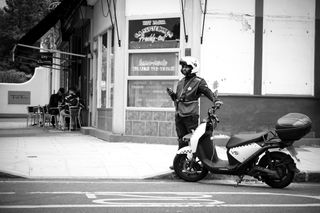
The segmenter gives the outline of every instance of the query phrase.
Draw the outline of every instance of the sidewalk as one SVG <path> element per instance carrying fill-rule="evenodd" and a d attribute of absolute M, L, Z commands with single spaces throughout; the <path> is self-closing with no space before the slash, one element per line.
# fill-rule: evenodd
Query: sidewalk
<path fill-rule="evenodd" d="M 152 144 L 116 142 L 108 142 L 88 135 L 84 135 L 79 132 L 63 132 L 48 128 L 30 127 L 26 129 L 26 124 L 18 120 L 8 122 L 0 119 L 0 177 L 12 177 L 16 176 L 20 177 L 37 179 L 42 178 L 48 179 L 71 178 L 112 179 L 117 179 L 176 178 L 169 168 L 172 163 L 177 148 L 176 145 Z M 320 146 L 302 146 L 297 148 L 299 160 L 296 165 L 301 172 L 297 176 L 296 181 L 307 181 L 320 182 Z M 224 148 L 219 146 L 217 149 L 219 157 L 226 159 L 227 157 Z"/>
<path fill-rule="evenodd" d="M 159 175 L 163 173 L 170 172 L 169 168 L 176 149 L 176 146 L 126 143 L 113 143 L 100 140 L 91 136 L 83 135 L 79 133 L 62 133 L 58 134 L 48 134 L 41 136 L 33 137 L 8 137 L 0 138 L 0 171 L 28 178 L 109 178 L 114 179 L 119 178 L 128 179 L 140 179 L 147 178 Z"/>

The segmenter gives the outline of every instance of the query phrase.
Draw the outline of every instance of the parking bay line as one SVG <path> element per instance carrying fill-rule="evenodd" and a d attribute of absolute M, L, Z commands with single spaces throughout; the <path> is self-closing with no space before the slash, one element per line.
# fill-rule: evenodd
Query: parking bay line
<path fill-rule="evenodd" d="M 133 208 L 142 207 L 184 207 L 184 208 L 191 207 L 225 207 L 242 208 L 240 207 L 248 208 L 252 207 L 259 208 L 274 207 L 278 208 L 280 207 L 284 208 L 293 207 L 320 207 L 320 203 L 300 204 L 211 204 L 189 203 L 146 203 L 126 204 L 120 203 L 122 204 L 68 204 L 42 205 L 0 205 L 0 209 L 34 209 L 57 208 L 98 208 L 115 207 L 113 208 L 120 207 L 129 207 Z"/>
<path fill-rule="evenodd" d="M 82 192 L 78 191 L 70 192 L 27 192 L 26 194 L 68 194 L 73 194 L 84 195 L 94 203 L 90 204 L 63 204 L 23 205 L 0 205 L 0 209 L 9 208 L 15 209 L 58 208 L 88 208 L 111 207 L 230 207 L 237 208 L 246 207 L 244 208 L 253 207 L 257 208 L 274 207 L 320 207 L 320 196 L 315 196 L 291 194 L 274 193 L 252 192 Z M 273 204 L 258 204 L 236 204 L 226 203 L 223 201 L 213 199 L 213 195 L 264 195 L 287 196 L 315 199 L 317 201 L 313 203 Z M 13 194 L 13 192 L 4 192 L 4 195 L 8 195 Z"/>

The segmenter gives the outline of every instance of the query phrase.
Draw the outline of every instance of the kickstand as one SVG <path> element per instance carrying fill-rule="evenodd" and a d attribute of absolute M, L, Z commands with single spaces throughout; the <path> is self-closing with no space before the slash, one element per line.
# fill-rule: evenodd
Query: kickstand
<path fill-rule="evenodd" d="M 241 182 L 243 181 L 244 175 L 240 175 L 239 177 L 238 175 L 239 179 L 235 181 L 237 182 L 235 183 L 237 183 L 235 187 L 238 187 Z"/>

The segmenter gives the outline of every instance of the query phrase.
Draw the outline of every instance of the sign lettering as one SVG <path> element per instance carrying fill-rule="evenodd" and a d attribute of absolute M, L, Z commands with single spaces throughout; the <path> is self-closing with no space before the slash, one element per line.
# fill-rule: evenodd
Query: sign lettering
<path fill-rule="evenodd" d="M 135 54 L 130 54 L 129 62 L 130 60 L 129 73 L 131 75 L 175 75 L 178 69 L 177 58 L 178 56 L 174 53 L 150 53 L 146 54 L 140 53 L 133 53 Z"/>
<path fill-rule="evenodd" d="M 160 48 L 175 48 L 179 47 L 180 31 L 180 18 L 169 18 L 165 19 L 161 19 L 141 20 L 133 20 L 129 21 L 129 49 L 137 49 Z"/>

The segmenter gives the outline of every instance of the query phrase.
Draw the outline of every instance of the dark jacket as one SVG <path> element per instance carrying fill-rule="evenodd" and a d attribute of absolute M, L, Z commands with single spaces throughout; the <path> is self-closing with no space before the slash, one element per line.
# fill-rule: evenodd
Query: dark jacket
<path fill-rule="evenodd" d="M 49 109 L 51 107 L 58 107 L 59 102 L 62 103 L 63 101 L 63 96 L 62 96 L 58 94 L 52 94 L 50 97 L 49 103 L 48 105 Z"/>
<path fill-rule="evenodd" d="M 64 100 L 64 105 L 63 109 L 65 109 L 65 113 L 69 114 L 71 106 L 72 107 L 79 107 L 79 97 L 73 94 L 66 96 Z"/>
<path fill-rule="evenodd" d="M 70 106 L 78 106 L 79 102 L 79 97 L 75 95 L 72 94 L 72 95 L 67 96 L 65 99 L 65 103 L 69 105 Z"/>
<path fill-rule="evenodd" d="M 213 92 L 209 89 L 205 80 L 195 75 L 191 75 L 193 76 L 185 77 L 178 82 L 177 90 L 175 96 L 176 100 L 175 102 L 176 106 L 176 110 L 179 115 L 183 117 L 188 116 L 195 115 L 199 115 L 199 102 L 198 100 L 202 93 L 204 95 L 212 101 L 214 100 L 214 96 Z"/>
<path fill-rule="evenodd" d="M 47 109 L 49 113 L 49 114 L 54 115 L 55 115 L 59 114 L 59 110 L 58 108 L 59 102 L 62 103 L 63 101 L 63 96 L 58 94 L 58 93 L 56 94 L 52 94 L 50 97 L 49 103 L 48 105 L 48 109 Z"/>

